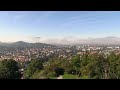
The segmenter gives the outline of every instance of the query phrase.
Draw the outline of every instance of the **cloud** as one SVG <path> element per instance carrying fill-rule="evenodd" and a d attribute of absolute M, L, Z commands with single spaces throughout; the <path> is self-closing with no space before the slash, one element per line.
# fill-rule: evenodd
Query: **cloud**
<path fill-rule="evenodd" d="M 54 38 L 48 37 L 32 37 L 33 42 L 37 42 L 51 44 L 78 44 L 79 42 L 83 42 L 84 40 L 88 40 L 86 39 L 85 39 L 73 36 L 70 36 L 66 37 L 58 37 Z"/>
<path fill-rule="evenodd" d="M 0 35 L 0 40 L 2 40 L 2 42 L 10 42 L 23 41 L 33 43 L 39 42 L 40 43 L 55 44 L 59 44 L 64 45 L 64 44 L 68 45 L 69 43 L 69 45 L 82 44 L 95 44 L 93 43 L 102 44 L 119 44 L 120 40 L 120 38 L 116 37 L 111 36 L 113 37 L 96 38 L 88 38 L 84 39 L 81 37 L 75 37 L 71 36 L 65 37 L 54 38 L 46 37 L 34 37 L 30 36 L 32 37 L 28 36 L 30 37 L 20 36 L 15 36 L 3 37 L 5 36 L 1 37 Z"/>

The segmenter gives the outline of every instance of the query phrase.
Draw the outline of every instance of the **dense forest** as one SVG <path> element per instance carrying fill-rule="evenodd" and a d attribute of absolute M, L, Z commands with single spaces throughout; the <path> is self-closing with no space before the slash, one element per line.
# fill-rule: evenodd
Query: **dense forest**
<path fill-rule="evenodd" d="M 25 63 L 17 62 L 13 60 L 6 60 L 0 61 L 0 79 L 21 79 L 19 78 L 28 79 L 56 79 L 60 76 L 62 76 L 63 79 L 120 79 L 120 55 L 113 52 L 111 54 L 107 55 L 95 53 L 96 54 L 92 54 L 88 52 L 84 53 L 86 54 L 79 55 L 75 55 L 69 60 L 66 58 L 60 57 L 56 57 L 46 58 L 49 59 L 44 61 L 40 59 L 34 60 L 29 61 L 31 62 L 27 62 L 27 66 Z M 23 68 L 24 70 L 22 74 L 20 73 L 20 69 Z"/>

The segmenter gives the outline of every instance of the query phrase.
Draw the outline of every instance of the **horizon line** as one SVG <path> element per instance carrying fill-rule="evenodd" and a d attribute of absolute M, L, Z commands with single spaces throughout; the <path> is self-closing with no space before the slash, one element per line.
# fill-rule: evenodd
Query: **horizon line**
<path fill-rule="evenodd" d="M 26 41 L 28 40 L 22 40 L 8 41 L 1 41 L 0 39 L 0 43 L 12 43 L 19 42 L 22 41 L 20 42 L 33 43 L 41 43 L 50 44 L 56 44 L 56 42 L 54 43 L 54 40 L 52 39 L 55 39 L 55 41 L 57 40 L 58 41 L 63 40 L 63 41 L 67 40 L 70 41 L 70 40 L 71 39 L 72 39 L 72 38 L 67 38 L 62 37 L 61 39 L 53 38 L 51 39 L 47 38 L 49 39 L 45 39 L 48 41 L 42 40 L 44 41 L 33 41 L 35 40 L 29 41 L 30 40 Z M 84 38 L 77 38 L 78 40 L 83 40 L 83 41 L 85 40 L 98 39 L 102 38 L 100 39 L 104 38 L 102 39 L 107 38 L 119 38 L 120 40 L 120 37 L 116 36 L 107 36 L 105 37 L 95 37 L 97 38 L 93 37 L 95 38 L 91 37 L 89 37 L 82 39 Z M 73 40 L 76 39 L 76 38 L 74 38 L 73 37 L 72 43 L 76 40 Z M 52 43 L 49 41 L 53 41 Z M 34 38 L 36 38 L 35 36 Z M 59 43 L 61 43 L 60 41 Z M 39 39 L 39 38 L 38 37 L 38 39 Z M 64 39 L 62 39 L 62 38 L 63 38 Z"/>

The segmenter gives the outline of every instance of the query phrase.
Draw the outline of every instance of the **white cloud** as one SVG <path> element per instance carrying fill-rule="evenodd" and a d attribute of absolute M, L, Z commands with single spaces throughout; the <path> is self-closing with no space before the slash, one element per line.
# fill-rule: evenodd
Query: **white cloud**
<path fill-rule="evenodd" d="M 51 37 L 53 38 L 49 37 L 34 37 L 30 38 L 34 41 L 32 42 L 38 42 L 52 44 L 76 44 L 80 42 L 80 41 L 83 42 L 84 40 L 88 40 L 86 39 L 85 39 L 81 37 L 81 38 L 73 36 L 69 36 L 67 37 L 55 37 L 57 38 Z"/>

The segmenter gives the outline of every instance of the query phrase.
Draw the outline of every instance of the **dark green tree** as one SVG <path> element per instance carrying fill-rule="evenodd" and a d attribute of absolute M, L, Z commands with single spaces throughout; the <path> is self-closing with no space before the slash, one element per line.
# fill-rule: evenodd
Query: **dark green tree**
<path fill-rule="evenodd" d="M 21 74 L 19 70 L 18 63 L 16 61 L 12 60 L 2 60 L 4 61 L 0 61 L 0 79 L 20 79 L 21 78 Z"/>
<path fill-rule="evenodd" d="M 64 69 L 59 67 L 57 67 L 56 69 L 55 67 L 55 71 L 57 75 L 57 76 L 65 74 L 64 73 Z"/>
<path fill-rule="evenodd" d="M 91 78 L 96 79 L 105 79 L 106 78 L 107 80 L 108 76 L 108 73 L 107 75 L 108 69 L 108 62 L 104 55 L 102 54 L 100 55 L 98 55 L 96 59 L 93 61 L 95 61 L 93 65 L 93 68 L 91 69 L 92 71 L 90 75 L 91 75 Z"/>
<path fill-rule="evenodd" d="M 76 56 L 73 56 L 71 60 L 71 64 L 73 68 L 72 70 L 72 74 L 76 74 L 78 77 L 80 75 L 80 71 L 81 65 L 80 67 L 81 62 L 81 58 L 80 57 L 82 56 L 78 55 L 74 55 Z"/>
<path fill-rule="evenodd" d="M 33 60 L 27 65 L 29 66 L 25 69 L 24 73 L 24 77 L 27 79 L 29 79 L 35 72 L 43 69 L 43 65 L 40 60 Z"/>
<path fill-rule="evenodd" d="M 120 79 L 120 55 L 116 55 L 113 51 L 108 57 L 108 59 L 107 57 L 109 67 L 108 74 L 110 79 Z"/>

